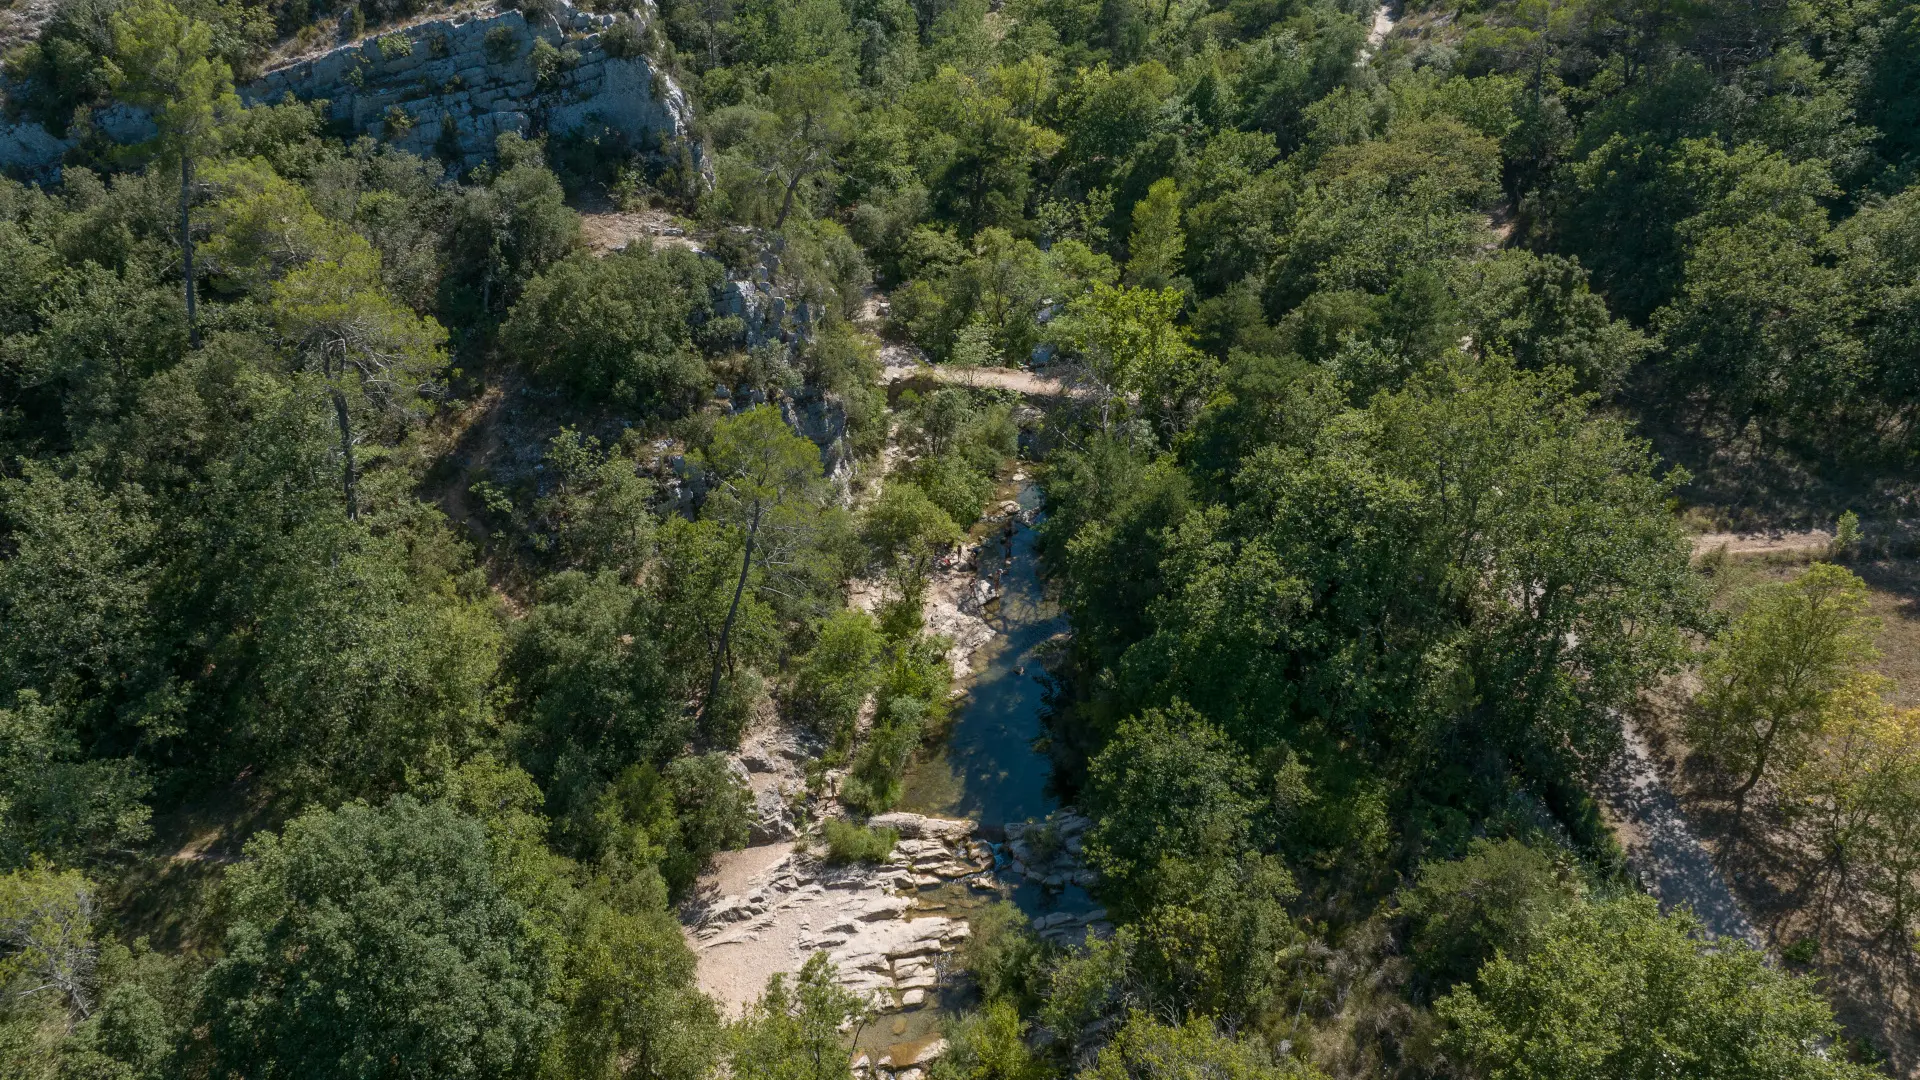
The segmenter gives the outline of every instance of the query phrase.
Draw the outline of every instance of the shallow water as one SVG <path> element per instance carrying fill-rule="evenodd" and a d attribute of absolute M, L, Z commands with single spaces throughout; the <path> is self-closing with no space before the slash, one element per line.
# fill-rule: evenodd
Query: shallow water
<path fill-rule="evenodd" d="M 1017 520 L 1011 536 L 1011 560 L 1002 525 L 983 543 L 979 564 L 989 578 L 1001 566 L 1002 596 L 989 604 L 985 617 L 996 636 L 976 653 L 966 699 L 958 706 L 939 745 L 925 748 L 904 776 L 901 810 L 947 817 L 968 817 L 982 823 L 987 838 L 998 839 L 997 825 L 1044 818 L 1061 804 L 1051 787 L 1051 760 L 1034 745 L 1044 736 L 1045 676 L 1040 647 L 1069 628 L 1066 618 L 1047 600 L 1040 580 L 1036 531 Z M 894 1047 L 931 1037 L 946 1029 L 963 1008 L 974 1003 L 974 992 L 965 980 L 951 977 L 959 958 L 947 956 L 940 984 L 922 1005 L 878 1016 L 857 1035 L 857 1047 L 876 1056 Z M 956 881 L 919 891 L 915 911 L 963 917 L 985 905 L 1009 899 L 1030 916 L 1053 910 L 1089 910 L 1095 903 L 1082 888 L 1048 891 L 1024 882 L 1014 886 L 1002 881 L 1001 889 L 990 893 Z M 1038 509 L 1039 489 L 1025 482 L 1011 496 L 1026 510 Z"/>
<path fill-rule="evenodd" d="M 925 751 L 904 776 L 902 809 L 925 814 L 968 817 L 988 826 L 1043 818 L 1060 804 L 1050 789 L 1051 759 L 1033 746 L 1045 733 L 1042 715 L 1045 699 L 1045 669 L 1036 650 L 1068 627 L 1065 619 L 1047 599 L 1040 581 L 1036 531 L 1028 525 L 1015 523 L 1009 563 L 1003 532 L 997 530 L 982 546 L 979 565 L 988 577 L 1001 565 L 1003 595 L 988 606 L 986 618 L 997 634 L 975 657 L 975 674 L 967 685 L 968 695 L 951 720 L 943 745 Z M 1028 482 L 1014 496 L 1025 510 L 1038 507 L 1039 490 Z"/>

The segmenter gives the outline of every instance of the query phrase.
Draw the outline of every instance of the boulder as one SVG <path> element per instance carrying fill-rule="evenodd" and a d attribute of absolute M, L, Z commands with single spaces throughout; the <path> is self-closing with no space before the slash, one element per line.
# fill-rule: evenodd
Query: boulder
<path fill-rule="evenodd" d="M 976 828 L 976 823 L 963 819 L 948 819 L 903 812 L 893 812 L 872 817 L 868 823 L 870 827 L 895 829 L 903 838 L 910 839 L 961 840 L 970 836 Z"/>

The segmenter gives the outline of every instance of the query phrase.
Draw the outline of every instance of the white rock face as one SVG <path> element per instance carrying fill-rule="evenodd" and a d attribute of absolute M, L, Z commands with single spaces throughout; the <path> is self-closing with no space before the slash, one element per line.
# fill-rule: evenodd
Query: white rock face
<path fill-rule="evenodd" d="M 517 9 L 461 13 L 368 37 L 271 71 L 239 91 L 248 104 L 277 103 L 288 93 L 301 100 L 326 99 L 329 120 L 352 135 L 369 135 L 422 155 L 451 153 L 467 166 L 491 158 L 499 133 L 611 131 L 639 148 L 656 148 L 686 137 L 692 114 L 685 92 L 645 57 L 617 58 L 608 54 L 602 35 L 617 20 L 557 0 L 553 14 L 532 25 Z M 39 175 L 53 173 L 76 139 L 56 137 L 36 123 L 0 124 L 0 167 Z M 96 112 L 92 123 L 116 142 L 131 143 L 150 137 L 155 129 L 144 112 L 117 105 Z M 559 63 L 543 83 L 533 64 L 536 40 L 559 50 Z M 638 26 L 644 28 L 655 14 L 651 0 L 643 4 Z"/>
<path fill-rule="evenodd" d="M 270 72 L 242 91 L 250 102 L 276 102 L 289 93 L 302 100 L 327 99 L 330 120 L 354 133 L 369 135 L 423 155 L 456 150 L 468 165 L 491 157 L 499 133 L 539 130 L 555 134 L 606 128 L 645 148 L 685 137 L 692 114 L 684 92 L 644 57 L 616 58 L 608 54 L 602 38 L 616 17 L 586 12 L 559 0 L 553 14 L 532 23 L 518 10 L 497 10 L 475 17 L 468 12 L 422 23 L 344 46 Z M 559 63 L 543 82 L 534 64 L 537 41 L 559 50 Z"/>
<path fill-rule="evenodd" d="M 966 921 L 935 914 L 914 915 L 912 891 L 924 880 L 936 883 L 982 876 L 994 866 L 992 847 L 971 840 L 975 823 L 893 813 L 873 819 L 873 824 L 898 829 L 903 838 L 887 864 L 832 867 L 810 856 L 770 845 L 740 854 L 759 869 L 741 881 L 726 883 L 730 891 L 715 891 L 693 914 L 687 937 L 698 958 L 699 985 L 735 1016 L 759 996 L 772 973 L 797 971 L 812 952 L 826 950 L 842 984 L 883 1011 L 920 1004 L 941 981 L 947 957 L 970 933 Z"/>

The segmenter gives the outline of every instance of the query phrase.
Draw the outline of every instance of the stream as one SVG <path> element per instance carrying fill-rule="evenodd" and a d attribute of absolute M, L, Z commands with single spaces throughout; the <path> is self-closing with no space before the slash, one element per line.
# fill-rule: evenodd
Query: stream
<path fill-rule="evenodd" d="M 975 673 L 966 685 L 967 695 L 950 720 L 944 741 L 915 762 L 904 777 L 903 810 L 944 817 L 968 817 L 981 823 L 991 835 L 1007 823 L 1042 819 L 1060 805 L 1050 788 L 1051 761 L 1034 743 L 1046 733 L 1042 716 L 1046 690 L 1041 647 L 1067 629 L 1067 621 L 1045 595 L 1040 578 L 1036 531 L 1024 521 L 1016 518 L 1008 562 L 1006 534 L 997 527 L 982 544 L 979 557 L 980 575 L 990 580 L 1000 565 L 1002 594 L 989 603 L 984 617 L 996 634 L 974 657 Z M 1013 496 L 1025 512 L 1040 506 L 1039 490 L 1026 481 Z"/>

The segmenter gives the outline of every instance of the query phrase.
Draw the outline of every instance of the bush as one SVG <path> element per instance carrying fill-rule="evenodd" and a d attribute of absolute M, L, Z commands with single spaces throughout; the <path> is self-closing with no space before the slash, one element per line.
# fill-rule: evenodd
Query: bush
<path fill-rule="evenodd" d="M 977 911 L 970 919 L 970 934 L 960 949 L 959 960 L 989 1002 L 1007 998 L 1026 1009 L 1034 1003 L 1034 983 L 1044 954 L 1044 946 L 1032 930 L 1028 919 L 1013 903 L 997 902 Z"/>
<path fill-rule="evenodd" d="M 580 55 L 574 50 L 557 48 L 542 38 L 535 41 L 529 57 L 530 64 L 535 74 L 537 87 L 544 92 L 556 89 L 559 77 L 578 63 Z"/>
<path fill-rule="evenodd" d="M 886 861 L 898 840 L 897 830 L 885 828 L 876 829 L 858 825 L 841 819 L 827 819 L 824 830 L 828 846 L 828 862 L 835 864 L 845 864 L 855 862 L 880 863 Z"/>
<path fill-rule="evenodd" d="M 896 697 L 887 704 L 884 712 L 878 715 L 865 743 L 856 757 L 842 791 L 843 801 L 869 814 L 885 812 L 897 804 L 901 795 L 901 778 L 921 740 L 928 711 L 926 703 L 914 697 Z"/>
<path fill-rule="evenodd" d="M 1025 1023 L 1013 1005 L 1005 1000 L 994 1000 L 978 1011 L 966 1014 L 950 1030 L 953 1050 L 933 1064 L 928 1074 L 931 1080 L 1040 1080 L 1050 1074 L 1024 1038 Z"/>
<path fill-rule="evenodd" d="M 1475 839 L 1467 856 L 1459 860 L 1427 863 L 1422 867 L 1416 884 L 1401 896 L 1402 909 L 1412 920 L 1411 950 L 1417 967 L 1440 987 L 1469 979 L 1497 952 L 1523 956 L 1549 920 L 1577 899 L 1575 884 L 1564 877 L 1547 854 L 1511 838 L 1497 843 Z"/>
<path fill-rule="evenodd" d="M 945 655 L 950 641 L 943 637 L 928 637 L 899 643 L 889 663 L 883 668 L 877 689 L 878 715 L 886 715 L 897 698 L 913 698 L 923 703 L 926 709 L 924 724 L 934 728 L 946 719 L 953 675 Z"/>
<path fill-rule="evenodd" d="M 977 469 L 958 453 L 950 453 L 922 459 L 910 470 L 913 481 L 924 490 L 929 498 L 963 528 L 978 520 L 984 505 L 994 490 L 994 480 Z"/>
<path fill-rule="evenodd" d="M 648 51 L 646 36 L 640 23 L 631 17 L 623 17 L 604 30 L 600 37 L 600 46 L 609 58 L 623 60 L 644 58 Z"/>
<path fill-rule="evenodd" d="M 580 398 L 671 415 L 683 414 L 710 393 L 710 372 L 693 347 L 690 319 L 708 308 L 718 269 L 693 253 L 677 249 L 656 252 L 638 244 L 600 259 L 582 254 L 563 261 L 531 280 L 501 329 L 501 340 L 507 352 L 544 380 L 564 386 Z"/>
<path fill-rule="evenodd" d="M 881 649 L 880 637 L 871 615 L 850 608 L 823 620 L 814 646 L 800 662 L 790 699 L 795 712 L 815 733 L 838 740 L 849 736 L 862 704 L 875 685 L 878 675 L 874 666 Z"/>
<path fill-rule="evenodd" d="M 750 836 L 752 793 L 721 754 L 679 757 L 663 771 L 646 764 L 631 766 L 605 788 L 592 808 L 592 831 L 598 852 L 639 866 L 653 860 L 670 890 L 677 896 L 686 893 L 717 852 L 741 847 Z"/>
<path fill-rule="evenodd" d="M 488 60 L 495 64 L 503 65 L 510 62 L 518 56 L 520 43 L 518 36 L 511 27 L 501 25 L 488 31 L 483 40 L 483 50 Z"/>

